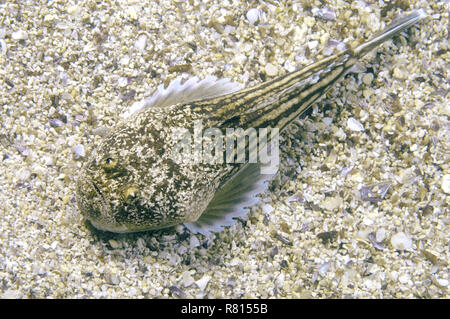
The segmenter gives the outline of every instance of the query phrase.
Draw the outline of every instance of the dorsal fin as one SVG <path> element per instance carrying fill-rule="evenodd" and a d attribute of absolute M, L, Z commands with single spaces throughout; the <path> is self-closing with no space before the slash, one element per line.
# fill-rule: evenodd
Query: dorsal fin
<path fill-rule="evenodd" d="M 187 103 L 199 100 L 216 97 L 234 92 L 238 90 L 242 89 L 242 85 L 226 78 L 218 79 L 214 76 L 208 76 L 204 79 L 200 81 L 198 77 L 193 77 L 183 82 L 181 77 L 174 79 L 165 89 L 163 84 L 159 85 L 155 92 L 149 97 L 134 103 L 128 111 L 123 114 L 123 118 L 126 118 L 149 107 L 163 107 L 181 103 Z"/>

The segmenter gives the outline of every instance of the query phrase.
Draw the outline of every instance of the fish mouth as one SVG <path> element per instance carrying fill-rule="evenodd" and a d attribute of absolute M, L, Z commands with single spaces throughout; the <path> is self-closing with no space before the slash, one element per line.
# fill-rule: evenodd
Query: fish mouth
<path fill-rule="evenodd" d="M 82 186 L 80 185 L 78 189 L 80 199 L 79 206 L 81 212 L 90 223 L 94 227 L 99 230 L 117 233 L 125 233 L 130 231 L 127 226 L 117 222 L 114 217 L 112 208 L 108 202 L 107 198 L 103 193 L 98 185 L 91 179 L 85 179 L 81 184 L 85 184 Z"/>
<path fill-rule="evenodd" d="M 90 189 L 94 190 L 95 193 L 97 198 L 100 199 L 100 205 L 102 209 L 99 209 L 99 211 L 104 213 L 104 214 L 109 212 L 108 205 L 105 197 L 100 189 L 96 183 L 92 181 L 87 181 L 88 184 Z"/>
<path fill-rule="evenodd" d="M 97 184 L 91 179 L 85 177 L 79 180 L 77 190 L 77 200 L 79 208 L 82 214 L 90 221 L 102 220 L 106 217 L 110 216 L 110 211 L 107 199 Z"/>

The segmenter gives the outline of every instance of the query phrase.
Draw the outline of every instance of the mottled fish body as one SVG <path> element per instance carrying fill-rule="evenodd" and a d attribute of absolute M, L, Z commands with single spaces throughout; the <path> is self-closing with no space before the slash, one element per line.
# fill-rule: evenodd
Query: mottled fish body
<path fill-rule="evenodd" d="M 133 106 L 93 152 L 81 171 L 77 184 L 77 201 L 80 211 L 96 228 L 114 232 L 134 232 L 169 227 L 183 222 L 192 231 L 205 234 L 221 230 L 235 222 L 235 218 L 242 216 L 247 212 L 246 207 L 253 205 L 257 199 L 256 195 L 264 190 L 267 177 L 260 174 L 259 164 L 239 163 L 209 163 L 187 160 L 180 162 L 173 159 L 173 150 L 177 143 L 173 139 L 173 128 L 187 128 L 192 131 L 195 123 L 201 123 L 203 128 L 217 128 L 224 131 L 228 128 L 277 128 L 281 131 L 306 110 L 344 76 L 361 57 L 380 44 L 426 17 L 424 10 L 417 10 L 392 25 L 371 40 L 353 49 L 349 49 L 301 69 L 247 89 L 241 89 L 240 85 L 225 79 L 218 80 L 212 76 L 200 81 L 195 77 L 183 83 L 178 78 L 166 88 L 160 86 L 152 96 Z"/>

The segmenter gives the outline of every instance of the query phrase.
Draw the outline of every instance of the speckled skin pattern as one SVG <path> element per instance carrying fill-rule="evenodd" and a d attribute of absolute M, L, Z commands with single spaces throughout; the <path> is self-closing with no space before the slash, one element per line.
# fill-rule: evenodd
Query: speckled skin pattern
<path fill-rule="evenodd" d="M 191 105 L 178 105 L 163 109 L 159 108 L 150 108 L 123 122 L 102 142 L 85 166 L 78 183 L 79 207 L 89 220 L 98 228 L 119 232 L 134 231 L 166 227 L 182 222 L 197 219 L 214 194 L 215 184 L 214 179 L 218 174 L 220 168 L 213 165 L 181 165 L 173 161 L 171 150 L 173 146 L 171 127 L 192 127 L 192 119 L 200 116 L 190 112 Z"/>
<path fill-rule="evenodd" d="M 181 103 L 166 107 L 147 108 L 117 125 L 92 155 L 84 167 L 79 178 L 77 188 L 77 199 L 80 210 L 95 227 L 114 232 L 131 232 L 168 227 L 183 222 L 196 221 L 208 205 L 217 190 L 238 171 L 243 164 L 208 164 L 185 161 L 177 164 L 172 158 L 172 149 L 176 141 L 172 141 L 172 129 L 176 127 L 188 128 L 192 133 L 195 120 L 203 120 L 203 128 L 219 128 L 224 132 L 226 128 L 252 128 L 277 127 L 281 131 L 315 102 L 336 82 L 343 77 L 359 58 L 389 38 L 422 19 L 423 15 L 417 12 L 388 27 L 383 33 L 354 49 L 349 49 L 313 64 L 301 70 L 292 72 L 256 86 L 219 97 L 185 104 Z"/>
<path fill-rule="evenodd" d="M 284 127 L 306 109 L 325 92 L 328 87 L 342 76 L 354 62 L 354 58 L 349 60 L 349 53 L 334 56 L 304 69 L 286 75 L 261 85 L 217 98 L 188 104 L 178 104 L 163 108 L 148 108 L 117 125 L 93 153 L 81 172 L 77 186 L 77 199 L 80 210 L 95 227 L 115 232 L 130 232 L 168 227 L 179 223 L 197 220 L 212 199 L 216 190 L 220 187 L 241 168 L 243 164 L 209 164 L 190 162 L 176 163 L 172 158 L 172 149 L 176 141 L 172 141 L 172 129 L 177 127 L 188 128 L 192 133 L 195 120 L 202 120 L 203 128 L 218 127 L 224 132 L 226 128 L 237 128 Z"/>

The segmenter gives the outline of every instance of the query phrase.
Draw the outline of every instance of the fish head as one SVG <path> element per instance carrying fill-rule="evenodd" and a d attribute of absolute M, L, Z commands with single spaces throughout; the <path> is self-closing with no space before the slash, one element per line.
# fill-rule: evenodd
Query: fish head
<path fill-rule="evenodd" d="M 130 181 L 130 175 L 129 166 L 126 159 L 121 159 L 114 153 L 111 147 L 107 152 L 105 147 L 101 147 L 95 150 L 80 172 L 77 182 L 76 189 L 76 193 L 77 203 L 80 211 L 91 223 L 95 227 L 102 230 L 114 232 L 123 232 L 136 231 L 134 226 L 135 222 L 131 221 L 128 212 L 132 211 L 132 206 L 139 201 L 139 194 L 138 187 Z"/>
<path fill-rule="evenodd" d="M 194 218 L 190 215 L 185 215 L 193 209 L 184 207 L 182 203 L 195 203 L 198 199 L 197 193 L 187 189 L 190 185 L 186 180 L 179 167 L 169 156 L 162 151 L 167 147 L 156 134 L 151 141 L 139 137 L 140 135 L 127 126 L 124 126 L 110 133 L 90 155 L 80 172 L 77 182 L 76 191 L 77 204 L 81 213 L 95 228 L 106 231 L 122 233 L 144 231 L 169 227 Z"/>

